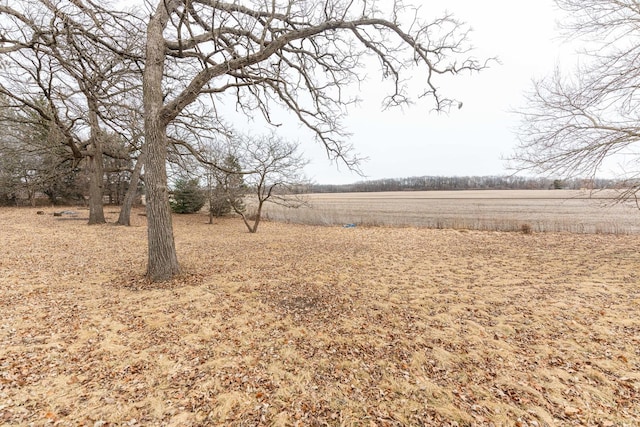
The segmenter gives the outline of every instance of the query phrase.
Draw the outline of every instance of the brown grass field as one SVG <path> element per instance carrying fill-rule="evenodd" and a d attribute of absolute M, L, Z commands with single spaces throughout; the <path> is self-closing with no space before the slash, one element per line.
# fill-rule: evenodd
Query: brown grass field
<path fill-rule="evenodd" d="M 502 231 L 519 231 L 525 223 L 531 230 L 539 232 L 606 233 L 620 234 L 640 232 L 640 214 L 635 201 L 617 202 L 618 193 L 611 190 L 594 191 L 550 190 L 484 190 L 480 191 L 433 191 L 365 193 L 319 194 L 304 195 L 309 206 L 294 210 L 282 208 L 276 205 L 267 205 L 267 216 L 274 220 L 317 225 L 336 225 L 350 223 L 367 225 L 415 226 L 442 229 L 468 229 Z"/>
<path fill-rule="evenodd" d="M 88 226 L 81 220 L 36 214 L 36 209 L 0 209 L 0 425 L 121 426 L 632 426 L 640 425 L 640 240 L 637 235 L 544 233 L 438 230 L 410 227 L 327 227 L 265 222 L 257 234 L 249 234 L 239 219 L 226 219 L 209 226 L 205 215 L 176 216 L 174 227 L 183 276 L 171 282 L 153 286 L 143 279 L 146 257 L 145 217 L 134 214 L 133 227 Z M 117 209 L 107 208 L 110 220 L 115 221 Z M 88 211 L 78 210 L 81 219 Z"/>

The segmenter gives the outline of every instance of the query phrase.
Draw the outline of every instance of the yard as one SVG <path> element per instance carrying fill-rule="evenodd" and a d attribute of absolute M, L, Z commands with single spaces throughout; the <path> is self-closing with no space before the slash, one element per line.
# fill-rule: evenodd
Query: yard
<path fill-rule="evenodd" d="M 328 426 L 633 426 L 640 421 L 640 241 L 636 235 L 501 232 L 414 228 L 315 226 L 265 222 L 257 234 L 249 234 L 238 219 L 226 219 L 209 226 L 205 215 L 176 216 L 174 226 L 183 275 L 173 282 L 156 285 L 145 282 L 146 240 L 145 218 L 134 213 L 133 227 L 87 226 L 81 219 L 53 217 L 51 208 L 38 216 L 35 209 L 0 209 L 0 425 L 174 426 L 223 425 Z M 118 211 L 107 207 L 112 222 Z"/>

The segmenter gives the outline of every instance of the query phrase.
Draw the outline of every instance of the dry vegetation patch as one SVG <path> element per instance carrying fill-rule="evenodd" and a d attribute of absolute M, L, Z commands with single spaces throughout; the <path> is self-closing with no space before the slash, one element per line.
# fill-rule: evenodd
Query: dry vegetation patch
<path fill-rule="evenodd" d="M 89 227 L 78 221 L 62 221 L 29 209 L 2 209 L 0 243 L 0 424 L 13 425 L 297 425 L 364 426 L 517 425 L 521 426 L 590 425 L 594 426 L 637 425 L 640 415 L 640 243 L 636 236 L 508 233 L 417 229 L 319 227 L 266 223 L 257 235 L 247 233 L 239 220 L 225 220 L 211 226 L 199 215 L 175 217 L 176 242 L 185 274 L 169 284 L 153 285 L 143 279 L 146 249 L 144 217 L 134 215 L 135 226 L 126 228 L 109 225 Z"/>
<path fill-rule="evenodd" d="M 563 232 L 597 234 L 640 234 L 640 216 L 634 200 L 620 201 L 615 191 L 607 190 L 593 192 L 573 190 L 477 190 L 473 191 L 405 191 L 401 192 L 325 193 L 304 195 L 309 205 L 296 209 L 289 209 L 273 204 L 265 207 L 265 216 L 273 220 L 312 225 L 340 225 L 345 224 L 423 227 L 439 229 L 461 229 L 491 231 L 550 232 Z"/>

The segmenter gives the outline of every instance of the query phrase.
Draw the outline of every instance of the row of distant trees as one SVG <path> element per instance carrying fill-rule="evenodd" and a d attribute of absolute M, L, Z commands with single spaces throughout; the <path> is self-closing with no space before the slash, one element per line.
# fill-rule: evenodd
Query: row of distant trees
<path fill-rule="evenodd" d="M 618 181 L 609 179 L 588 179 L 576 178 L 563 180 L 540 177 L 501 176 L 421 176 L 419 177 L 393 178 L 365 181 L 341 185 L 328 185 L 316 184 L 299 189 L 299 191 L 318 193 L 361 192 L 408 191 L 445 191 L 468 190 L 534 190 L 557 189 L 596 189 L 613 188 L 618 185 Z"/>

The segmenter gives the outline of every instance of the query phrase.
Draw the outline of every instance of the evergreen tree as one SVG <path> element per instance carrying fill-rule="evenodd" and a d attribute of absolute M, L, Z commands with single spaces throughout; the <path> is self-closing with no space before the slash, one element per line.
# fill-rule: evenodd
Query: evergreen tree
<path fill-rule="evenodd" d="M 173 212 L 181 214 L 188 214 L 198 212 L 204 205 L 206 201 L 206 196 L 199 184 L 199 179 L 189 179 L 181 178 L 176 181 L 172 197 L 170 203 Z"/>

